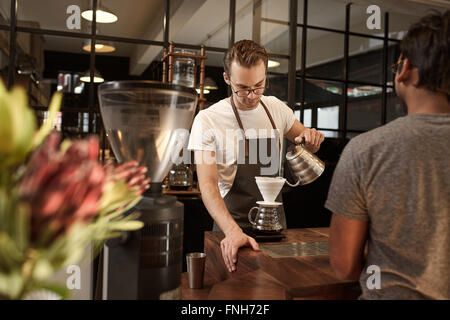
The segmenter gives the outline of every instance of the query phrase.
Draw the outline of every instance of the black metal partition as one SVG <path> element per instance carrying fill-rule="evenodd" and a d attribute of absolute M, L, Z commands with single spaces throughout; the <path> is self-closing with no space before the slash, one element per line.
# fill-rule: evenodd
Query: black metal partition
<path fill-rule="evenodd" d="M 384 36 L 379 36 L 353 32 L 350 29 L 350 16 L 352 4 L 347 4 L 345 14 L 345 30 L 336 29 L 312 25 L 308 24 L 308 8 L 309 0 L 304 0 L 300 3 L 296 0 L 289 0 L 289 21 L 281 21 L 262 16 L 261 21 L 289 25 L 289 54 L 270 53 L 270 56 L 289 60 L 289 64 L 287 76 L 287 96 L 285 100 L 292 109 L 300 111 L 300 120 L 304 121 L 304 111 L 307 107 L 311 108 L 312 116 L 311 127 L 317 127 L 317 107 L 308 105 L 308 82 L 313 81 L 327 81 L 339 84 L 342 88 L 339 106 L 339 129 L 317 128 L 339 132 L 339 136 L 346 137 L 348 132 L 358 133 L 365 131 L 347 127 L 347 120 L 349 101 L 348 91 L 351 86 L 358 85 L 371 85 L 381 87 L 381 111 L 379 115 L 381 125 L 387 122 L 388 91 L 393 92 L 393 85 L 387 83 L 389 43 L 399 43 L 398 39 L 389 39 L 389 13 L 385 13 L 384 26 Z M 87 107 L 77 108 L 77 112 L 89 112 L 89 128 L 88 133 L 101 133 L 105 141 L 103 130 L 94 130 L 94 122 L 98 123 L 95 128 L 101 128 L 101 124 L 95 91 L 96 85 L 93 80 L 96 64 L 96 54 L 94 47 L 97 40 L 113 41 L 121 43 L 127 43 L 162 47 L 167 47 L 169 43 L 170 9 L 170 0 L 164 1 L 163 41 L 137 39 L 98 34 L 95 10 L 98 4 L 97 0 L 92 0 L 92 7 L 94 14 L 90 32 L 86 33 L 52 30 L 17 26 L 16 0 L 11 0 L 10 25 L 0 25 L 0 30 L 8 30 L 10 34 L 8 77 L 8 86 L 12 87 L 16 70 L 15 61 L 17 32 L 64 37 L 91 39 L 90 62 L 90 68 L 91 81 L 89 85 L 89 95 Z M 309 30 L 317 30 L 344 35 L 344 57 L 342 63 L 342 79 L 330 78 L 308 74 L 306 55 L 308 42 L 307 37 Z M 352 36 L 374 39 L 383 40 L 382 57 L 382 70 L 379 70 L 384 80 L 380 83 L 374 83 L 349 79 L 349 41 Z M 235 42 L 236 20 L 236 0 L 229 0 L 229 28 L 228 47 Z M 297 71 L 297 49 L 299 45 L 296 38 L 300 27 L 301 41 L 301 69 Z M 174 43 L 177 48 L 200 50 L 200 46 L 180 43 Z M 228 48 L 216 47 L 206 47 L 207 52 L 224 53 Z M 303 8 L 303 23 L 298 23 L 298 10 L 300 4 Z M 41 105 L 35 109 L 44 109 Z"/>

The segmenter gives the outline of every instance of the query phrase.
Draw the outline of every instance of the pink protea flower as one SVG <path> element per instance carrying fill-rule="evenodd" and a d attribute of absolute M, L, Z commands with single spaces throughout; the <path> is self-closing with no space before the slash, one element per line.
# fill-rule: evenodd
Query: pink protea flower
<path fill-rule="evenodd" d="M 99 146 L 97 137 L 92 137 L 88 139 L 74 141 L 67 150 L 60 150 L 60 135 L 56 132 L 52 132 L 47 138 L 42 145 L 31 157 L 19 188 L 21 200 L 26 202 L 30 205 L 31 213 L 31 241 L 37 241 L 45 228 L 49 228 L 52 234 L 52 239 L 67 231 L 75 222 L 89 223 L 99 212 L 99 202 L 106 183 L 124 180 L 130 190 L 135 190 L 135 195 L 139 196 L 148 188 L 150 180 L 144 176 L 147 170 L 145 166 L 138 167 L 137 161 L 132 161 L 119 165 L 108 164 L 105 169 L 98 161 Z"/>
<path fill-rule="evenodd" d="M 21 182 L 19 190 L 22 199 L 30 204 L 31 212 L 31 239 L 36 241 L 45 226 L 49 227 L 52 233 L 56 236 L 69 229 L 74 222 L 79 221 L 88 223 L 98 212 L 98 202 L 102 193 L 105 176 L 105 170 L 97 160 L 99 148 L 97 139 L 93 137 L 86 140 L 80 140 L 73 142 L 65 152 L 59 150 L 60 137 L 58 133 L 51 133 L 43 144 L 32 156 L 29 162 L 24 176 Z"/>

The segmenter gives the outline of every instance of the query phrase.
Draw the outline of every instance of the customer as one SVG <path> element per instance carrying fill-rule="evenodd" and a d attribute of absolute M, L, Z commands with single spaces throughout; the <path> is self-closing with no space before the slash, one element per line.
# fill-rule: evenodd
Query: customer
<path fill-rule="evenodd" d="M 395 86 L 398 97 L 407 105 L 407 115 L 376 129 L 353 138 L 346 147 L 336 168 L 325 206 L 333 212 L 329 247 L 331 264 L 340 279 L 359 279 L 362 291 L 361 299 L 449 299 L 450 233 L 449 227 L 450 205 L 450 46 L 450 11 L 443 14 L 431 14 L 412 25 L 401 43 L 401 55 L 395 66 Z M 363 252 L 368 240 L 367 257 Z"/>

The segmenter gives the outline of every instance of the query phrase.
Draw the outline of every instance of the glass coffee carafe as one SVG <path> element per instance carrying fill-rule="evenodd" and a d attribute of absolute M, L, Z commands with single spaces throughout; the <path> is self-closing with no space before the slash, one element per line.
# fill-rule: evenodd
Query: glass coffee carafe
<path fill-rule="evenodd" d="M 169 188 L 175 190 L 186 190 L 191 188 L 193 184 L 193 173 L 190 165 L 185 164 L 183 163 L 173 165 L 169 173 Z"/>

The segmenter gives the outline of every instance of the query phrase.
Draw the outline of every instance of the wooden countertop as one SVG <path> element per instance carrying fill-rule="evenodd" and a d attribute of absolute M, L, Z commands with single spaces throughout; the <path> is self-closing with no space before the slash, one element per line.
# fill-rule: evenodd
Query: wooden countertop
<path fill-rule="evenodd" d="M 189 300 L 269 300 L 302 299 L 356 299 L 361 293 L 359 283 L 354 281 L 341 281 L 336 278 L 330 264 L 328 255 L 292 256 L 275 258 L 262 251 L 256 252 L 249 248 L 240 248 L 238 255 L 237 272 L 228 273 L 224 264 L 220 248 L 220 242 L 223 238 L 223 233 L 219 231 L 205 232 L 205 252 L 207 256 L 205 268 L 204 289 L 189 289 L 187 282 L 187 273 L 182 274 L 182 300 Z M 259 245 L 308 242 L 328 242 L 328 228 L 309 228 L 307 229 L 287 229 L 282 232 L 287 236 L 283 240 L 275 242 L 264 242 Z"/>

